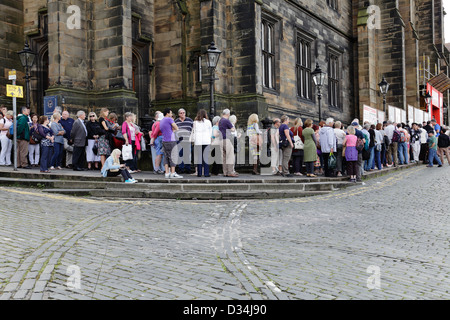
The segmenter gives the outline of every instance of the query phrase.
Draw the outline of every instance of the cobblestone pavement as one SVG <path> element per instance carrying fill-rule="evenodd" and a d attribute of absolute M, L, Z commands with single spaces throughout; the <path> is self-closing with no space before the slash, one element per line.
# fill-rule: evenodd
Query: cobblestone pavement
<path fill-rule="evenodd" d="M 103 200 L 46 194 L 34 189 L 0 188 L 2 203 L 0 207 L 0 299 L 206 299 L 256 299 L 450 299 L 450 257 L 449 253 L 450 225 L 448 202 L 450 179 L 450 166 L 441 168 L 420 166 L 366 181 L 363 186 L 355 186 L 323 196 L 277 200 L 208 202 L 176 201 Z"/>

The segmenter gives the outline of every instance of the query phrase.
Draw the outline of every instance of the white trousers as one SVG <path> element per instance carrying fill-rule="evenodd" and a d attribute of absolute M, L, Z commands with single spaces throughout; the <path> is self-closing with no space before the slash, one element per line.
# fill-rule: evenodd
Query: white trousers
<path fill-rule="evenodd" d="M 411 144 L 412 149 L 413 153 L 413 160 L 417 162 L 419 161 L 419 157 L 421 146 L 421 145 L 420 141 L 415 141 L 414 144 Z"/>
<path fill-rule="evenodd" d="M 12 144 L 12 140 L 10 139 L 5 135 L 0 135 L 1 150 L 0 157 L 0 165 L 11 165 L 11 154 Z"/>
<path fill-rule="evenodd" d="M 39 164 L 40 152 L 40 144 L 29 144 L 28 149 L 28 154 L 31 166 L 32 165 L 37 165 Z"/>

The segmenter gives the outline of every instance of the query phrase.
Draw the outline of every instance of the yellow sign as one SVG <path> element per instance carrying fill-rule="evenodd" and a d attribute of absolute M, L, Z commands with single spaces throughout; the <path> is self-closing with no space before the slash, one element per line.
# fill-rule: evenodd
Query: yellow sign
<path fill-rule="evenodd" d="M 22 86 L 10 85 L 6 85 L 7 89 L 7 96 L 10 97 L 23 98 L 23 88 Z"/>

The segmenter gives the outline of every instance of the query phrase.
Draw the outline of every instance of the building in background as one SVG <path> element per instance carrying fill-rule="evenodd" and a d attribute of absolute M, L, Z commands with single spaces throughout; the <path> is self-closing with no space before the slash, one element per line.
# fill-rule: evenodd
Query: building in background
<path fill-rule="evenodd" d="M 26 38 L 37 57 L 31 75 L 31 98 L 32 112 L 44 113 L 44 96 L 55 96 L 59 106 L 74 113 L 79 109 L 96 111 L 105 106 L 121 115 L 127 111 L 137 113 L 139 118 L 168 106 L 176 109 L 183 106 L 192 117 L 199 108 L 210 109 L 209 73 L 206 64 L 205 53 L 212 41 L 222 51 L 216 71 L 214 99 L 217 113 L 226 107 L 236 113 L 240 124 L 244 124 L 249 114 L 258 113 L 261 119 L 285 115 L 319 120 L 319 100 L 311 75 L 317 63 L 326 74 L 321 101 L 321 119 L 332 117 L 347 124 L 354 118 L 409 120 L 427 119 L 424 111 L 434 110 L 430 116 L 441 114 L 440 121 L 448 124 L 449 52 L 444 44 L 443 23 L 444 10 L 442 0 L 341 0 L 58 0 L 0 0 L 0 103 L 11 105 L 10 98 L 5 97 L 8 71 L 13 68 L 19 71 L 18 83 L 23 83 L 21 73 L 23 69 L 16 53 L 22 49 Z M 423 100 L 427 86 L 431 86 L 443 96 L 428 107 Z M 385 109 L 378 85 L 384 76 L 389 85 Z"/>

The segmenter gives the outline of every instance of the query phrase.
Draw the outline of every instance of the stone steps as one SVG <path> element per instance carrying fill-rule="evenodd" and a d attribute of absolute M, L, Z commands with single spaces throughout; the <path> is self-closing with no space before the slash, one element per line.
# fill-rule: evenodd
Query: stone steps
<path fill-rule="evenodd" d="M 121 199 L 130 198 L 169 199 L 223 200 L 236 199 L 269 199 L 302 197 L 326 194 L 356 184 L 348 182 L 348 177 L 336 177 L 332 178 L 322 177 L 311 178 L 304 176 L 297 176 L 289 178 L 274 176 L 255 176 L 242 174 L 239 178 L 230 178 L 221 176 L 206 178 L 201 178 L 188 175 L 181 179 L 165 179 L 164 176 L 147 173 L 142 173 L 133 175 L 139 183 L 133 184 L 126 184 L 121 181 L 121 177 L 109 178 L 102 178 L 98 172 L 75 172 L 66 170 L 54 171 L 49 174 L 41 173 L 37 170 L 30 171 L 26 170 L 14 171 L 0 169 L 0 185 L 14 187 L 27 187 L 38 188 L 45 192 L 79 196 L 88 196 L 92 197 Z M 412 165 L 390 168 L 380 171 L 369 172 L 362 179 L 380 176 L 393 171 L 405 169 Z"/>
<path fill-rule="evenodd" d="M 30 179 L 0 178 L 0 185 L 15 187 L 31 187 L 38 188 L 45 192 L 81 196 L 116 198 L 141 198 L 164 199 L 202 199 L 206 200 L 223 199 L 255 199 L 297 197 L 310 196 L 324 194 L 335 191 L 353 184 L 343 181 L 311 182 L 284 183 L 253 181 L 249 183 L 216 183 L 201 183 L 197 182 L 185 183 L 177 183 L 173 181 L 162 183 L 139 182 L 135 184 L 125 184 L 121 182 L 95 181 L 56 180 L 44 179 Z"/>
<path fill-rule="evenodd" d="M 86 196 L 102 198 L 115 199 L 160 199 L 183 200 L 233 200 L 256 199 L 273 199 L 288 198 L 303 197 L 327 194 L 331 192 L 322 190 L 314 191 L 299 191 L 295 190 L 285 191 L 271 190 L 263 191 L 224 191 L 220 190 L 212 191 L 192 191 L 154 190 L 132 190 L 128 189 L 43 189 L 44 192 L 70 195 L 75 196 Z"/>

